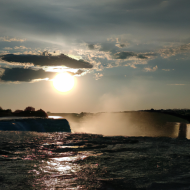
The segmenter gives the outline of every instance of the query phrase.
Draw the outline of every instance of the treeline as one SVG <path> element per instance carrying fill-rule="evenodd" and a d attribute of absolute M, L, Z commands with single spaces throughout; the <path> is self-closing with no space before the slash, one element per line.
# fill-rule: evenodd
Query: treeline
<path fill-rule="evenodd" d="M 28 106 L 30 107 L 27 107 L 23 110 L 15 110 L 13 113 L 11 109 L 7 109 L 5 110 L 1 108 L 3 107 L 0 107 L 0 117 L 16 117 L 14 116 L 19 117 L 48 117 L 47 113 L 44 110 L 40 109 L 36 111 L 35 112 L 35 108 Z"/>
<path fill-rule="evenodd" d="M 152 108 L 153 109 L 147 110 L 139 110 L 141 111 L 150 112 L 154 112 L 167 114 L 182 118 L 183 119 L 188 120 L 186 121 L 190 122 L 190 109 L 165 109 L 167 110 L 162 109 L 156 110 Z"/>

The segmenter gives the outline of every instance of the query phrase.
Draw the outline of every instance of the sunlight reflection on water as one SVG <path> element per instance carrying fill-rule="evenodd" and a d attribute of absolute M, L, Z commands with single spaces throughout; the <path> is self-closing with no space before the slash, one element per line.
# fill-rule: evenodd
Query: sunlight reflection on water
<path fill-rule="evenodd" d="M 61 161 L 59 162 L 63 161 L 67 162 L 66 161 L 68 162 L 71 161 L 75 161 L 79 159 L 83 159 L 82 160 L 87 157 L 86 155 L 82 155 L 80 156 L 66 157 L 52 158 L 52 159 L 56 161 Z"/>
<path fill-rule="evenodd" d="M 60 119 L 64 117 L 58 116 L 48 116 L 48 118 L 56 119 Z"/>
<path fill-rule="evenodd" d="M 75 161 L 82 160 L 88 157 L 88 156 L 84 154 L 79 154 L 81 155 L 73 156 L 68 156 L 51 158 L 46 161 L 43 161 L 42 165 L 39 167 L 38 172 L 35 172 L 38 176 L 40 173 L 43 180 L 40 180 L 45 187 L 48 188 L 53 188 L 64 187 L 64 189 L 70 189 L 72 188 L 72 184 L 75 184 L 75 180 L 77 179 L 76 172 L 79 172 L 81 167 Z"/>

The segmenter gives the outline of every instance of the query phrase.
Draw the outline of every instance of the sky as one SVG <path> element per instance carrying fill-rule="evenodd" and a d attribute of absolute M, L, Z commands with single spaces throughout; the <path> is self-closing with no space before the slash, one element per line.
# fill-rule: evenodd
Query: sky
<path fill-rule="evenodd" d="M 34 0 L 30 1 L 24 0 L 0 0 L 0 106 L 4 109 L 11 109 L 12 111 L 30 106 L 47 111 L 58 113 L 103 112 L 154 109 L 190 108 L 190 31 L 190 0 L 98 0 L 94 1 L 90 0 Z M 75 78 L 75 84 L 71 91 L 65 92 L 60 92 L 53 87 L 53 79 L 60 72 L 67 72 Z"/>

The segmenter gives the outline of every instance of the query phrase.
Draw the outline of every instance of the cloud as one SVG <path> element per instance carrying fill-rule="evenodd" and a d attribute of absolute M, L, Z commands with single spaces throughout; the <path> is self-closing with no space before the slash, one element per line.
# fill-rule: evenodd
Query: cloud
<path fill-rule="evenodd" d="M 170 69 L 161 69 L 164 71 L 170 71 Z"/>
<path fill-rule="evenodd" d="M 0 50 L 0 59 L 1 57 L 1 56 L 6 54 L 10 52 L 8 51 L 6 51 Z"/>
<path fill-rule="evenodd" d="M 101 73 L 96 73 L 93 75 L 95 75 L 94 79 L 95 77 L 95 80 L 99 80 L 102 76 L 103 78 L 103 74 Z"/>
<path fill-rule="evenodd" d="M 24 46 L 15 46 L 14 49 L 31 49 Z"/>
<path fill-rule="evenodd" d="M 149 67 L 143 69 L 147 72 L 154 72 L 158 69 L 157 64 L 155 67 L 151 68 Z"/>
<path fill-rule="evenodd" d="M 95 49 L 95 45 L 93 44 L 88 44 L 88 48 L 91 50 L 94 50 Z"/>
<path fill-rule="evenodd" d="M 101 49 L 102 46 L 99 44 L 95 44 L 89 43 L 91 44 L 86 43 L 85 46 L 87 45 L 88 49 L 91 50 L 97 50 Z"/>
<path fill-rule="evenodd" d="M 23 64 L 24 63 L 33 63 L 35 67 L 36 66 L 66 66 L 72 68 L 92 68 L 93 66 L 89 63 L 82 60 L 76 60 L 69 57 L 63 54 L 56 56 L 46 55 L 32 55 L 30 54 L 22 55 L 9 54 L 2 56 L 2 60 L 10 63 L 11 62 L 15 62 Z"/>
<path fill-rule="evenodd" d="M 98 43 L 100 47 L 99 49 L 95 49 L 94 47 L 95 44 L 90 44 L 93 45 L 90 50 L 84 50 L 82 56 L 86 59 L 84 60 L 89 61 L 94 65 L 94 69 L 99 70 L 101 70 L 105 68 L 109 68 L 123 66 L 129 66 L 137 69 L 136 65 L 148 64 L 148 61 L 158 58 L 162 57 L 163 58 L 167 58 L 178 54 L 182 54 L 188 56 L 190 51 L 190 43 L 186 44 L 178 45 L 176 45 L 180 43 L 174 43 L 168 42 L 167 45 L 166 44 L 164 48 L 157 47 L 157 46 L 153 49 L 151 49 L 153 51 L 148 51 L 148 49 L 150 49 L 151 45 L 146 46 L 146 42 L 145 44 L 146 48 L 147 51 L 143 52 L 141 51 L 144 44 L 136 44 L 136 45 L 130 41 L 130 47 L 127 47 L 127 49 L 131 49 L 133 51 L 118 51 L 119 49 L 115 47 L 115 42 L 119 44 L 122 44 L 119 42 L 123 41 L 123 44 L 128 41 L 127 36 L 123 35 L 116 37 L 114 37 L 107 39 L 107 42 Z M 145 68 L 145 71 L 156 71 L 151 68 Z M 165 71 L 170 71 L 168 70 L 162 70 Z"/>
<path fill-rule="evenodd" d="M 5 70 L 6 69 L 4 69 L 0 67 L 0 78 L 2 76 Z"/>
<path fill-rule="evenodd" d="M 115 53 L 112 57 L 115 59 L 130 59 L 131 57 L 139 59 L 147 59 L 151 57 L 153 57 L 157 55 L 156 53 L 138 53 L 126 51 L 124 52 L 119 52 Z"/>
<path fill-rule="evenodd" d="M 129 44 L 127 43 L 125 44 L 115 44 L 116 47 L 123 48 L 127 46 Z"/>
<path fill-rule="evenodd" d="M 133 52 L 119 52 L 113 55 L 114 60 L 115 59 L 127 59 L 131 57 L 137 56 L 137 54 Z"/>
<path fill-rule="evenodd" d="M 84 75 L 89 71 L 78 69 L 80 70 L 74 71 L 76 72 L 72 71 L 64 71 L 70 74 L 71 75 L 76 76 L 80 76 Z"/>
<path fill-rule="evenodd" d="M 137 53 L 132 51 L 114 52 L 119 50 L 118 49 L 118 48 L 114 50 L 111 48 L 116 46 L 114 44 L 106 43 L 99 43 L 99 47 L 101 47 L 100 49 L 96 49 L 92 50 L 86 49 L 76 49 L 72 50 L 71 54 L 80 54 L 83 58 L 84 60 L 93 64 L 93 70 L 100 71 L 101 71 L 105 68 L 110 68 L 124 66 L 129 66 L 135 68 L 137 67 L 134 65 L 138 65 L 147 64 L 149 60 L 151 60 L 155 58 L 158 54 L 153 52 Z M 81 43 L 81 47 L 83 46 Z"/>
<path fill-rule="evenodd" d="M 188 44 L 185 44 L 178 46 L 171 45 L 171 46 L 160 49 L 158 52 L 162 57 L 166 58 L 177 55 L 177 54 L 190 53 L 190 43 L 186 43 Z"/>
<path fill-rule="evenodd" d="M 16 42 L 22 42 L 26 41 L 26 39 L 16 38 L 4 37 L 0 37 L 0 41 L 13 42 L 13 41 Z"/>
<path fill-rule="evenodd" d="M 47 78 L 51 79 L 55 77 L 56 73 L 52 72 L 46 72 L 42 69 L 36 70 L 20 68 L 11 68 L 13 69 L 5 68 L 0 68 L 0 80 L 6 82 L 18 82 L 16 81 L 23 82 L 30 82 L 34 80 L 42 80 Z"/>
<path fill-rule="evenodd" d="M 148 59 L 148 57 L 146 55 L 140 54 L 136 56 L 138 57 L 136 58 L 143 59 Z"/>
<path fill-rule="evenodd" d="M 12 48 L 10 47 L 6 47 L 2 49 L 8 50 L 12 50 Z"/>

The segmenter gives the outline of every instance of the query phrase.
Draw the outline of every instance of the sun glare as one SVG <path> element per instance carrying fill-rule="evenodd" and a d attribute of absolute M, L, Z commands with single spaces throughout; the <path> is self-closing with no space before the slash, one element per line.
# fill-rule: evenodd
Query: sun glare
<path fill-rule="evenodd" d="M 55 78 L 53 80 L 53 85 L 58 91 L 62 92 L 66 92 L 70 90 L 74 87 L 75 82 L 74 77 L 67 73 L 60 73 L 58 74 L 57 74 Z"/>

